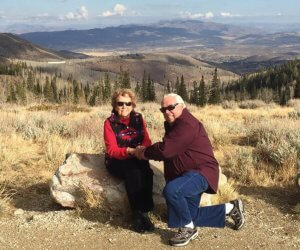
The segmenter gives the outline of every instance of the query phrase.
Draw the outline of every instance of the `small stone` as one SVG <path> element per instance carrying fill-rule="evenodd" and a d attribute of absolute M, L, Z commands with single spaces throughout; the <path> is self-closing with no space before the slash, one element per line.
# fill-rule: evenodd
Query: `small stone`
<path fill-rule="evenodd" d="M 16 211 L 15 209 L 14 215 L 16 216 L 23 215 L 24 214 L 24 210 L 22 209 L 17 209 Z"/>

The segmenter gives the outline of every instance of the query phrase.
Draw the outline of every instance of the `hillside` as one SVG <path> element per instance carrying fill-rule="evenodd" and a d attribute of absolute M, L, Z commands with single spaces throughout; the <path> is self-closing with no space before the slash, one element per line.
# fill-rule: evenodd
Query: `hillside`
<path fill-rule="evenodd" d="M 61 52 L 50 50 L 34 44 L 18 36 L 12 34 L 6 33 L 0 33 L 0 57 L 13 59 L 34 60 L 40 61 L 49 60 L 62 60 L 74 58 L 87 58 L 88 56 L 81 55 L 77 53 L 61 51 Z"/>
<path fill-rule="evenodd" d="M 195 81 L 199 82 L 203 74 L 206 83 L 209 84 L 213 74 L 215 67 L 195 59 L 190 56 L 174 52 L 166 53 L 160 52 L 162 53 L 140 53 L 115 56 L 102 57 L 81 61 L 80 65 L 96 71 L 107 71 L 116 73 L 120 73 L 120 67 L 124 70 L 128 70 L 131 76 L 135 78 L 137 81 L 141 81 L 145 70 L 147 75 L 149 74 L 154 81 L 161 84 L 165 84 L 169 81 L 175 84 L 177 77 L 181 77 L 183 74 L 186 84 L 190 87 L 192 86 L 192 82 Z M 237 79 L 238 76 L 232 72 L 219 69 L 218 75 L 222 81 L 227 81 Z"/>
<path fill-rule="evenodd" d="M 259 55 L 261 56 L 254 55 L 256 56 L 251 56 L 241 60 L 240 60 L 218 63 L 208 62 L 212 65 L 215 65 L 216 67 L 231 71 L 237 74 L 241 74 L 254 73 L 263 69 L 284 64 L 285 63 L 289 60 L 293 60 L 293 56 L 287 57 L 289 56 L 281 57 L 275 57 L 264 55 Z"/>

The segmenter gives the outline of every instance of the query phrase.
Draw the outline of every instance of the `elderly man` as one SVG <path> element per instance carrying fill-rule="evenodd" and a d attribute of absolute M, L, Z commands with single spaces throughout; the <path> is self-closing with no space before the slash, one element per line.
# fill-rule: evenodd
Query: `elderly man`
<path fill-rule="evenodd" d="M 218 188 L 219 170 L 218 163 L 214 156 L 211 144 L 202 123 L 195 118 L 186 108 L 184 102 L 180 96 L 176 94 L 169 94 L 164 96 L 162 101 L 160 110 L 163 114 L 165 119 L 165 134 L 162 142 L 158 142 L 146 148 L 137 149 L 134 154 L 138 157 L 144 159 L 151 159 L 160 161 L 164 161 L 164 173 L 166 184 L 163 193 L 166 200 L 168 212 L 168 226 L 172 228 L 179 228 L 178 232 L 168 242 L 173 246 L 184 246 L 199 235 L 196 227 L 225 227 L 225 221 L 227 217 L 231 218 L 234 224 L 234 229 L 238 230 L 242 227 L 245 221 L 243 213 L 243 204 L 241 200 L 234 200 L 229 203 L 212 206 L 203 207 L 199 207 L 201 196 L 204 192 L 209 193 L 216 193 Z"/>

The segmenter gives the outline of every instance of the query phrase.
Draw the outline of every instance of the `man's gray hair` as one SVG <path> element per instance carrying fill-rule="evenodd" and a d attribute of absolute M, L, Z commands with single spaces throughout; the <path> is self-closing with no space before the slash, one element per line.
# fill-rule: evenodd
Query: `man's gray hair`
<path fill-rule="evenodd" d="M 167 97 L 174 97 L 176 101 L 176 103 L 181 104 L 183 104 L 183 107 L 187 107 L 186 106 L 181 96 L 177 94 L 173 93 L 169 93 L 169 94 L 164 95 L 163 99 Z"/>

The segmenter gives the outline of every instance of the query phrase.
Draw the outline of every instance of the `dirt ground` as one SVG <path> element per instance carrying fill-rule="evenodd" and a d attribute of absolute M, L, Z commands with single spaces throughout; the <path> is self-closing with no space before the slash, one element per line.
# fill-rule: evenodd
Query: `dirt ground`
<path fill-rule="evenodd" d="M 175 232 L 167 228 L 165 221 L 153 216 L 156 227 L 155 233 L 145 234 L 139 234 L 131 231 L 129 221 L 121 216 L 100 216 L 96 212 L 88 211 L 79 213 L 75 210 L 68 210 L 62 208 L 51 200 L 47 185 L 17 191 L 18 195 L 13 198 L 14 205 L 17 209 L 12 216 L 0 218 L 0 249 L 56 249 L 169 249 L 168 240 Z M 235 231 L 228 227 L 224 229 L 206 228 L 199 228 L 199 237 L 182 249 L 189 249 L 300 249 L 300 215 L 294 212 L 293 208 L 300 200 L 299 193 L 294 189 L 254 187 L 241 187 L 239 189 L 240 196 L 244 201 L 246 222 L 244 227 L 239 231 Z"/>

